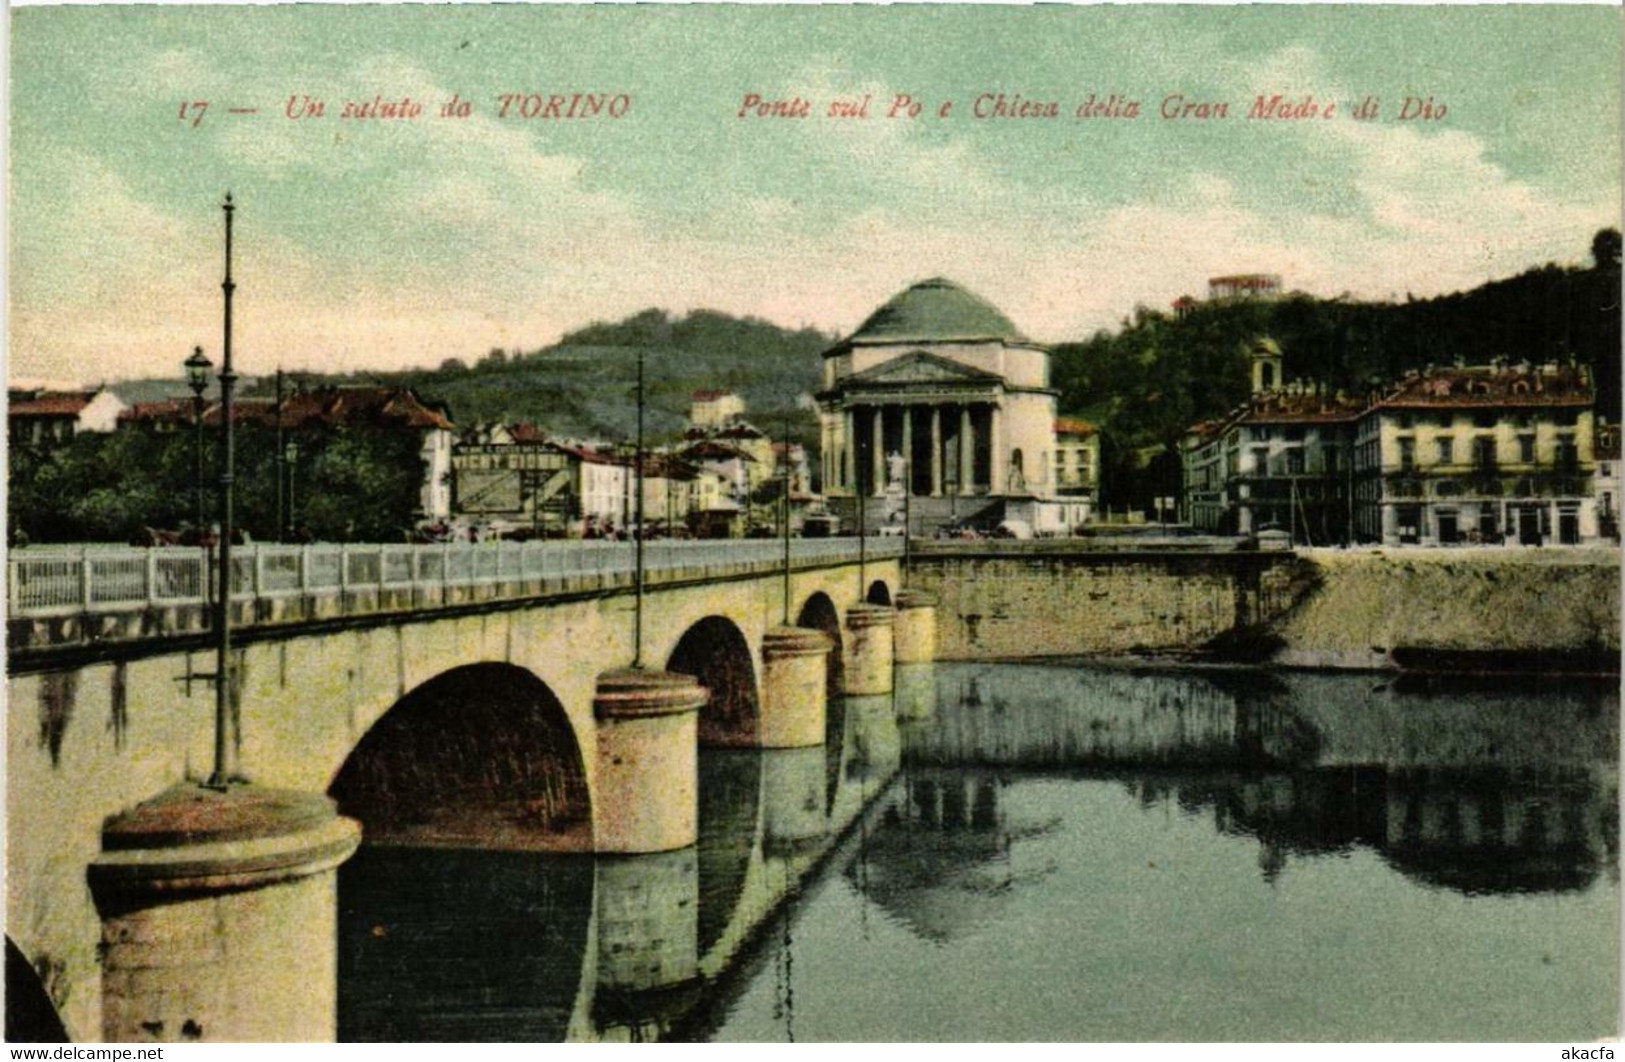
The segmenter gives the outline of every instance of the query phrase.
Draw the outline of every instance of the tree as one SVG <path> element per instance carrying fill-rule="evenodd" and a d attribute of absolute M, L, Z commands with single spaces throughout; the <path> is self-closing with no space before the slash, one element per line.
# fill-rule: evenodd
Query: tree
<path fill-rule="evenodd" d="M 1594 267 L 1603 270 L 1611 269 L 1616 271 L 1621 268 L 1621 231 L 1613 228 L 1606 228 L 1596 232 L 1591 244 L 1591 251 Z"/>

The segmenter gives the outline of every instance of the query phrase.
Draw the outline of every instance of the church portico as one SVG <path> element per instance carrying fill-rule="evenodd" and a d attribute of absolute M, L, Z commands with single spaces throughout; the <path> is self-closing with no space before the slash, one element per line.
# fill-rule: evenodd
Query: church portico
<path fill-rule="evenodd" d="M 1008 497 L 1034 501 L 1052 497 L 1053 425 L 1056 392 L 1049 388 L 1048 350 L 1027 340 L 991 305 L 945 280 L 931 280 L 913 286 L 877 310 L 856 333 L 826 353 L 824 390 L 819 394 L 824 444 L 824 491 L 835 509 L 856 525 L 859 499 L 865 499 L 864 526 L 899 524 L 905 498 L 917 535 L 985 513 L 996 523 L 996 503 Z"/>

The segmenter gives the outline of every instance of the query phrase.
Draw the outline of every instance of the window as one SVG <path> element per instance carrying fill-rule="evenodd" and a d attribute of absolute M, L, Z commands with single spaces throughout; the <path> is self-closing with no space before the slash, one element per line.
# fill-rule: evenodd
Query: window
<path fill-rule="evenodd" d="M 1334 448 L 1327 448 L 1324 452 L 1324 461 L 1325 471 L 1329 474 L 1335 474 L 1338 469 L 1338 451 Z"/>
<path fill-rule="evenodd" d="M 1449 438 L 1441 438 L 1437 440 L 1438 462 L 1441 464 L 1448 465 L 1454 463 L 1453 444 L 1453 439 Z"/>
<path fill-rule="evenodd" d="M 1305 436 L 1305 429 L 1301 426 L 1295 426 L 1285 429 L 1285 437 L 1287 441 L 1296 442 L 1300 442 L 1304 440 Z"/>
<path fill-rule="evenodd" d="M 1445 429 L 1453 428 L 1454 420 L 1454 416 L 1450 413 L 1446 412 L 1437 414 L 1436 420 L 1439 427 Z"/>
<path fill-rule="evenodd" d="M 1562 410 L 1554 413 L 1554 422 L 1560 426 L 1576 426 L 1578 414 L 1575 410 Z"/>
<path fill-rule="evenodd" d="M 1413 471 L 1415 464 L 1415 441 L 1410 438 L 1400 438 L 1398 442 L 1399 448 L 1400 466 L 1403 471 Z"/>
<path fill-rule="evenodd" d="M 1497 459 L 1495 438 L 1488 436 L 1479 436 L 1474 439 L 1474 464 L 1480 471 L 1493 471 Z"/>
<path fill-rule="evenodd" d="M 1535 459 L 1535 438 L 1533 434 L 1523 434 L 1518 436 L 1517 440 L 1519 448 L 1519 460 L 1524 463 L 1533 463 Z"/>
<path fill-rule="evenodd" d="M 1272 435 L 1272 428 L 1265 426 L 1252 428 L 1252 438 L 1256 441 L 1267 441 L 1271 439 Z"/>
<path fill-rule="evenodd" d="M 1301 448 L 1295 448 L 1287 451 L 1287 471 L 1289 475 L 1303 475 L 1305 466 L 1304 453 Z"/>
<path fill-rule="evenodd" d="M 1480 428 L 1492 428 L 1496 426 L 1497 422 L 1496 415 L 1492 412 L 1481 412 L 1474 414 L 1473 419 L 1474 426 Z"/>
<path fill-rule="evenodd" d="M 1408 414 L 1400 414 L 1397 418 L 1397 426 L 1402 430 L 1411 430 L 1414 426 L 1414 416 Z"/>
<path fill-rule="evenodd" d="M 1254 447 L 1251 452 L 1252 462 L 1252 470 L 1255 475 L 1263 475 L 1267 474 L 1268 455 L 1269 451 L 1267 447 Z"/>

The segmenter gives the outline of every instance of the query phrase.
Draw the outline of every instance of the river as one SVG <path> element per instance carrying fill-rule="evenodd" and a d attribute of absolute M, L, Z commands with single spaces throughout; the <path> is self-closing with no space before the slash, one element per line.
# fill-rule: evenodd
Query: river
<path fill-rule="evenodd" d="M 896 694 L 833 704 L 823 749 L 701 752 L 699 844 L 682 852 L 617 858 L 365 846 L 340 872 L 339 1038 L 347 1040 L 1585 1040 L 1618 1034 L 1618 691 L 1610 682 L 1399 678 L 1377 675 L 1103 667 L 1084 664 L 936 664 L 899 668 Z"/>

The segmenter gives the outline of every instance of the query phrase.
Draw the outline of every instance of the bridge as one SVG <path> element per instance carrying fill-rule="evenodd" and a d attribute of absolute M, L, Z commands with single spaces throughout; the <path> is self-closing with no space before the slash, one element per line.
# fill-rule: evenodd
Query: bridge
<path fill-rule="evenodd" d="M 823 747 L 829 696 L 890 694 L 894 664 L 933 658 L 935 617 L 929 599 L 904 591 L 900 540 L 647 542 L 640 640 L 632 544 L 579 542 L 429 546 L 262 546 L 234 549 L 229 748 L 250 784 L 215 792 L 199 785 L 213 761 L 215 701 L 209 556 L 197 549 L 14 550 L 8 566 L 8 938 L 74 1039 L 332 1039 L 333 870 L 353 852 L 361 833 L 382 844 L 594 853 L 630 857 L 688 849 L 697 839 L 696 749 Z"/>

